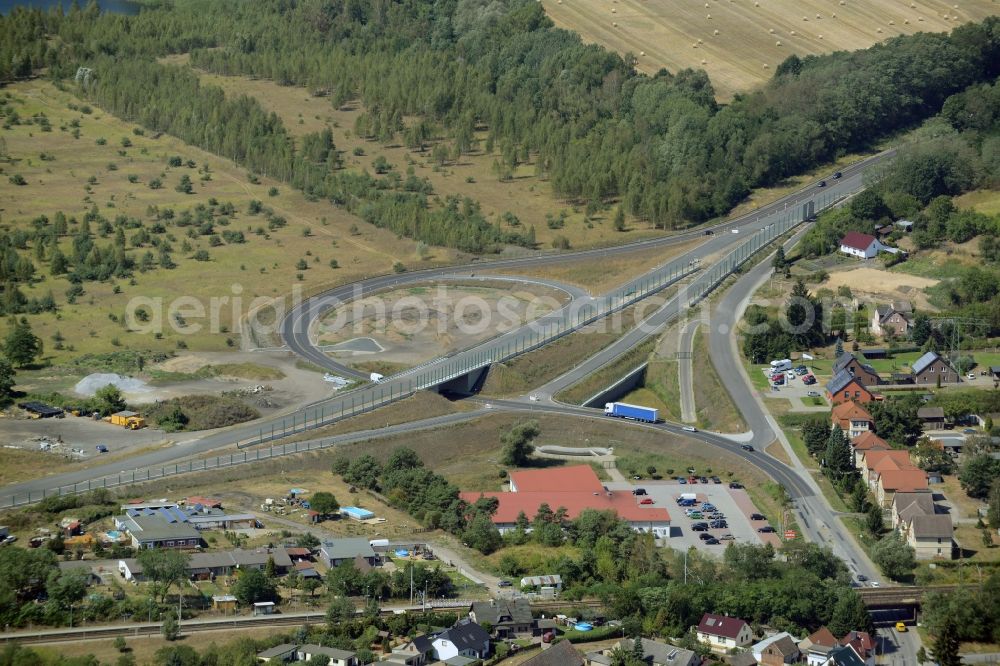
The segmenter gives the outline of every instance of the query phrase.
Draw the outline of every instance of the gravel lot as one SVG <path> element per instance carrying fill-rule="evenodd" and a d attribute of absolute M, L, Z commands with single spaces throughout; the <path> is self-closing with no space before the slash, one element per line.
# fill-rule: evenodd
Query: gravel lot
<path fill-rule="evenodd" d="M 691 524 L 698 521 L 689 519 L 685 514 L 685 508 L 677 505 L 676 501 L 681 493 L 696 493 L 700 502 L 708 501 L 724 514 L 729 527 L 722 529 L 710 529 L 709 533 L 717 538 L 725 534 L 733 534 L 737 543 L 761 544 L 765 542 L 762 537 L 771 542 L 770 535 L 762 535 L 755 532 L 758 527 L 765 525 L 765 521 L 749 521 L 749 515 L 755 511 L 745 491 L 729 489 L 727 483 L 683 485 L 672 480 L 668 481 L 643 481 L 639 484 L 607 482 L 607 488 L 614 490 L 631 490 L 637 487 L 644 488 L 658 507 L 666 508 L 671 514 L 671 539 L 663 540 L 663 544 L 677 550 L 688 550 L 691 546 L 709 553 L 721 554 L 727 542 L 723 541 L 717 545 L 707 545 L 699 537 L 700 533 L 690 530 Z"/>

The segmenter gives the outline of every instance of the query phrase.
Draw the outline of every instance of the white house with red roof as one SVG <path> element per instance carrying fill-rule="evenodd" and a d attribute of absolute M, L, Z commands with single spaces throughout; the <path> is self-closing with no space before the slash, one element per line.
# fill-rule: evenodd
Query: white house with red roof
<path fill-rule="evenodd" d="M 885 246 L 874 236 L 855 231 L 850 231 L 840 240 L 840 252 L 852 256 L 864 259 L 869 259 L 874 257 L 881 251 L 887 250 Z"/>
<path fill-rule="evenodd" d="M 670 513 L 664 508 L 639 503 L 644 498 L 635 496 L 629 491 L 608 491 L 589 465 L 577 465 L 559 468 L 513 471 L 508 474 L 510 492 L 464 492 L 459 496 L 470 505 L 482 497 L 496 498 L 499 503 L 491 520 L 501 533 L 516 529 L 519 514 L 524 513 L 530 522 L 545 503 L 554 511 L 565 508 L 567 520 L 574 520 L 586 509 L 613 511 L 636 531 L 652 533 L 657 539 L 670 537 Z"/>
<path fill-rule="evenodd" d="M 744 647 L 751 644 L 753 637 L 753 633 L 749 624 L 741 619 L 720 615 L 705 613 L 696 629 L 698 640 L 709 645 L 714 652 L 726 652 L 734 648 Z"/>

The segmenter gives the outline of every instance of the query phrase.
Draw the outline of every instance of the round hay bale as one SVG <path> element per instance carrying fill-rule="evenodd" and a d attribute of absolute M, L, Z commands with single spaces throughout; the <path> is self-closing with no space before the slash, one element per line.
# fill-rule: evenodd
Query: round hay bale
<path fill-rule="evenodd" d="M 882 28 L 878 28 L 877 31 L 877 33 L 883 33 L 883 32 Z"/>
<path fill-rule="evenodd" d="M 755 7 L 759 7 L 759 2 L 755 2 L 754 5 Z"/>
<path fill-rule="evenodd" d="M 613 27 L 617 28 L 618 26 L 617 22 L 613 22 L 612 25 Z"/>
<path fill-rule="evenodd" d="M 807 16 L 803 16 L 802 19 L 804 21 L 808 21 L 808 17 Z"/>
<path fill-rule="evenodd" d="M 916 7 L 915 3 L 910 2 L 910 8 L 913 9 L 917 8 Z"/>
<path fill-rule="evenodd" d="M 769 30 L 769 34 L 774 34 L 775 32 L 776 31 L 772 28 L 770 29 Z"/>
<path fill-rule="evenodd" d="M 697 43 L 693 43 L 692 46 L 692 48 L 698 48 L 698 44 Z"/>
<path fill-rule="evenodd" d="M 909 24 L 909 20 L 908 19 L 904 19 L 904 24 L 907 25 Z"/>
<path fill-rule="evenodd" d="M 791 32 L 790 30 L 790 35 L 795 36 L 797 35 L 797 32 L 793 30 Z"/>
<path fill-rule="evenodd" d="M 836 19 L 837 18 L 837 14 L 832 12 L 831 17 L 832 18 Z"/>
<path fill-rule="evenodd" d="M 700 37 L 697 41 L 698 44 L 703 44 L 703 41 Z"/>
<path fill-rule="evenodd" d="M 763 69 L 768 69 L 769 67 L 770 66 L 766 63 L 763 64 Z"/>
<path fill-rule="evenodd" d="M 703 59 L 702 58 L 701 63 L 702 65 L 706 65 L 707 64 L 707 60 Z"/>
<path fill-rule="evenodd" d="M 818 39 L 822 40 L 824 35 L 820 34 L 818 35 Z"/>
<path fill-rule="evenodd" d="M 776 41 L 775 46 L 779 47 L 782 46 L 782 42 L 779 40 L 780 41 Z"/>
<path fill-rule="evenodd" d="M 640 54 L 640 56 L 644 56 L 646 55 L 644 51 L 641 51 Z"/>
<path fill-rule="evenodd" d="M 818 12 L 816 15 L 816 19 L 821 19 L 821 16 Z"/>
<path fill-rule="evenodd" d="M 712 15 L 711 14 L 707 14 L 706 18 L 710 20 L 712 17 Z"/>
<path fill-rule="evenodd" d="M 705 3 L 705 8 L 709 8 L 710 7 L 709 3 Z"/>
<path fill-rule="evenodd" d="M 846 1 L 844 0 L 840 0 L 839 3 L 839 5 L 844 6 L 846 5 Z"/>
<path fill-rule="evenodd" d="M 924 21 L 924 17 L 921 16 L 917 18 L 919 22 L 923 22 Z"/>
<path fill-rule="evenodd" d="M 895 25 L 895 22 L 892 20 L 891 20 L 887 23 L 891 26 Z"/>
<path fill-rule="evenodd" d="M 718 36 L 720 33 L 721 32 L 717 29 L 715 29 L 713 33 L 714 35 Z"/>
<path fill-rule="evenodd" d="M 959 10 L 959 5 L 955 4 L 954 6 L 953 4 L 953 8 L 957 10 L 958 8 Z"/>

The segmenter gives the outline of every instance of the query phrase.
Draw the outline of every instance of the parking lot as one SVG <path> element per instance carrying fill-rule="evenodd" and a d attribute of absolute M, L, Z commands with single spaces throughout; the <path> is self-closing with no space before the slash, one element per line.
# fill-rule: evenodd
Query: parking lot
<path fill-rule="evenodd" d="M 671 537 L 662 541 L 663 545 L 679 550 L 686 550 L 692 546 L 705 552 L 721 554 L 730 539 L 722 540 L 723 535 L 731 535 L 736 543 L 760 544 L 769 542 L 777 546 L 781 544 L 777 534 L 762 534 L 757 532 L 757 528 L 767 525 L 767 521 L 750 521 L 750 515 L 756 511 L 745 490 L 729 488 L 727 483 L 681 484 L 674 480 L 659 481 L 644 481 L 634 485 L 627 483 L 605 483 L 610 490 L 632 490 L 637 487 L 645 489 L 647 496 L 655 502 L 655 506 L 668 509 L 671 516 Z M 695 493 L 699 503 L 692 508 L 699 508 L 705 501 L 715 506 L 718 512 L 724 514 L 727 528 L 710 528 L 707 533 L 720 540 L 719 544 L 709 545 L 698 536 L 705 533 L 691 530 L 692 524 L 698 522 L 712 522 L 707 516 L 701 519 L 690 519 L 685 513 L 686 507 L 677 505 L 677 498 L 683 493 Z"/>

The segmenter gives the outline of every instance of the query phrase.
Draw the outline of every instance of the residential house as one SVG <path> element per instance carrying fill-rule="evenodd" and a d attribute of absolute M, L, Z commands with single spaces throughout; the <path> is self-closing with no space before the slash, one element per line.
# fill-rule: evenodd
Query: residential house
<path fill-rule="evenodd" d="M 567 639 L 553 644 L 546 648 L 544 643 L 540 652 L 526 661 L 522 662 L 522 666 L 584 666 L 585 662 L 583 657 Z"/>
<path fill-rule="evenodd" d="M 845 369 L 836 374 L 826 385 L 827 397 L 833 405 L 850 400 L 861 403 L 869 403 L 881 397 L 868 389 L 862 380 Z"/>
<path fill-rule="evenodd" d="M 429 637 L 421 634 L 416 636 L 412 639 L 403 645 L 393 649 L 389 660 L 393 663 L 405 664 L 407 666 L 423 666 L 433 659 L 434 646 Z"/>
<path fill-rule="evenodd" d="M 827 659 L 822 666 L 866 666 L 865 660 L 857 653 L 852 645 L 843 645 L 835 648 L 830 651 Z"/>
<path fill-rule="evenodd" d="M 472 603 L 468 616 L 475 622 L 482 625 L 488 624 L 492 627 L 494 636 L 498 638 L 505 638 L 523 634 L 530 634 L 534 623 L 529 602 L 525 597 L 511 600 L 497 599 Z"/>
<path fill-rule="evenodd" d="M 235 612 L 237 608 L 237 604 L 238 600 L 235 596 L 226 594 L 224 595 L 212 595 L 212 606 L 213 610 L 223 611 L 224 613 Z"/>
<path fill-rule="evenodd" d="M 801 652 L 806 658 L 807 666 L 823 666 L 828 661 L 830 652 L 839 646 L 839 640 L 824 626 L 801 641 L 798 646 Z"/>
<path fill-rule="evenodd" d="M 926 430 L 932 430 L 943 429 L 945 425 L 945 416 L 943 407 L 920 407 L 917 411 L 917 418 L 920 420 L 922 428 Z"/>
<path fill-rule="evenodd" d="M 259 662 L 266 663 L 281 663 L 294 661 L 296 657 L 296 652 L 299 647 L 298 645 L 285 643 L 267 649 L 257 653 L 257 658 Z"/>
<path fill-rule="evenodd" d="M 835 376 L 842 371 L 846 370 L 852 375 L 859 378 L 865 386 L 875 386 L 881 383 L 881 377 L 874 368 L 870 364 L 861 362 L 853 353 L 845 352 L 836 358 L 833 364 L 831 374 Z"/>
<path fill-rule="evenodd" d="M 331 647 L 322 646 L 313 644 L 304 644 L 297 649 L 296 656 L 299 661 L 310 661 L 317 657 L 328 657 L 327 666 L 358 666 L 358 661 L 354 652 Z"/>
<path fill-rule="evenodd" d="M 158 517 L 136 516 L 128 521 L 127 525 L 118 525 L 127 531 L 133 548 L 142 549 L 159 548 L 192 549 L 202 545 L 202 539 L 198 530 L 187 522 L 177 521 L 168 521 Z"/>
<path fill-rule="evenodd" d="M 437 635 L 432 641 L 435 656 L 440 660 L 445 660 L 458 655 L 480 659 L 486 659 L 490 653 L 490 636 L 480 625 L 468 619 L 462 619 L 452 627 Z"/>
<path fill-rule="evenodd" d="M 833 406 L 831 418 L 833 425 L 838 426 L 852 440 L 864 433 L 874 430 L 875 425 L 871 414 L 860 405 L 851 400 Z"/>
<path fill-rule="evenodd" d="M 562 590 L 562 581 L 561 576 L 557 574 L 551 575 L 539 575 L 522 577 L 520 580 L 520 586 L 522 590 L 529 589 L 536 589 L 544 594 L 546 590 L 556 593 Z"/>
<path fill-rule="evenodd" d="M 852 439 L 851 444 L 854 456 L 854 464 L 855 468 L 864 470 L 864 456 L 867 451 L 884 450 L 888 450 L 892 448 L 886 441 L 871 431 L 867 431 Z"/>
<path fill-rule="evenodd" d="M 319 552 L 319 559 L 329 568 L 338 566 L 344 562 L 353 560 L 358 557 L 363 558 L 370 566 L 374 566 L 380 562 L 380 558 L 375 552 L 367 538 L 344 538 L 323 542 Z"/>
<path fill-rule="evenodd" d="M 757 663 L 766 666 L 780 666 L 795 663 L 799 660 L 800 652 L 796 640 L 787 632 L 780 632 L 762 640 L 753 645 L 750 649 Z"/>
<path fill-rule="evenodd" d="M 936 384 L 939 380 L 942 384 L 960 382 L 961 378 L 957 370 L 947 361 L 935 352 L 929 351 L 920 357 L 911 367 L 914 383 L 918 385 L 925 385 Z"/>
<path fill-rule="evenodd" d="M 908 450 L 891 449 L 887 450 L 868 450 L 863 457 L 862 476 L 871 490 L 875 490 L 879 474 L 886 471 L 895 471 L 915 468 L 911 464 Z"/>
<path fill-rule="evenodd" d="M 736 654 L 728 655 L 725 663 L 729 666 L 758 666 L 758 663 L 751 652 L 737 652 Z"/>
<path fill-rule="evenodd" d="M 644 662 L 650 666 L 700 666 L 701 658 L 693 651 L 675 647 L 669 644 L 649 639 L 641 638 L 644 655 Z M 611 656 L 616 646 L 631 655 L 634 646 L 634 639 L 623 639 L 614 647 L 608 648 L 602 651 L 588 653 L 586 657 L 586 666 L 607 666 L 611 664 Z"/>
<path fill-rule="evenodd" d="M 881 251 L 887 248 L 874 236 L 855 231 L 849 231 L 840 241 L 840 252 L 855 257 L 863 259 L 869 259 L 874 257 Z"/>
<path fill-rule="evenodd" d="M 877 305 L 874 309 L 870 325 L 871 332 L 880 336 L 887 336 L 904 337 L 908 334 L 912 321 L 912 305 L 907 301 L 898 301 L 888 304 Z"/>
<path fill-rule="evenodd" d="M 608 491 L 589 465 L 575 465 L 566 467 L 509 472 L 510 492 L 463 492 L 460 497 L 471 505 L 484 496 L 498 499 L 498 507 L 491 520 L 501 533 L 516 529 L 518 515 L 534 516 L 542 504 L 547 504 L 554 510 L 565 508 L 567 520 L 573 520 L 587 509 L 612 511 L 637 531 L 651 533 L 658 538 L 669 538 L 671 519 L 668 510 L 662 507 L 641 505 L 636 497 L 626 490 Z"/>
<path fill-rule="evenodd" d="M 127 532 L 134 548 L 193 548 L 201 545 L 202 540 L 198 532 L 204 529 L 230 529 L 258 527 L 259 523 L 253 514 L 228 514 L 220 509 L 196 503 L 183 506 L 169 502 L 140 502 L 122 506 L 123 514 L 114 518 L 117 529 Z"/>
<path fill-rule="evenodd" d="M 879 474 L 876 485 L 876 494 L 880 505 L 884 508 L 891 506 L 892 500 L 896 492 L 915 492 L 928 490 L 927 473 L 919 468 L 883 471 Z"/>
<path fill-rule="evenodd" d="M 220 576 L 228 576 L 238 569 L 265 569 L 269 560 L 273 560 L 276 573 L 280 575 L 287 573 L 292 567 L 292 563 L 284 548 L 279 546 L 275 548 L 259 548 L 251 551 L 238 549 L 222 552 L 193 553 L 188 560 L 187 569 L 187 577 L 192 580 L 212 580 Z M 119 574 L 127 581 L 138 582 L 143 580 L 141 565 L 134 559 L 119 559 L 118 566 Z"/>
<path fill-rule="evenodd" d="M 708 644 L 713 651 L 725 652 L 733 648 L 749 645 L 753 637 L 750 625 L 741 619 L 707 613 L 702 618 L 696 630 L 698 640 Z"/>
<path fill-rule="evenodd" d="M 929 491 L 919 491 L 915 492 L 898 492 L 894 494 L 891 506 L 891 528 L 903 531 L 901 526 L 906 524 L 914 517 L 920 515 L 933 515 L 937 514 L 937 508 L 933 500 L 933 494 Z"/>
<path fill-rule="evenodd" d="M 860 631 L 851 631 L 841 638 L 839 642 L 841 646 L 851 646 L 861 659 L 865 662 L 866 666 L 874 666 L 875 662 L 876 645 L 872 637 L 868 632 Z"/>

